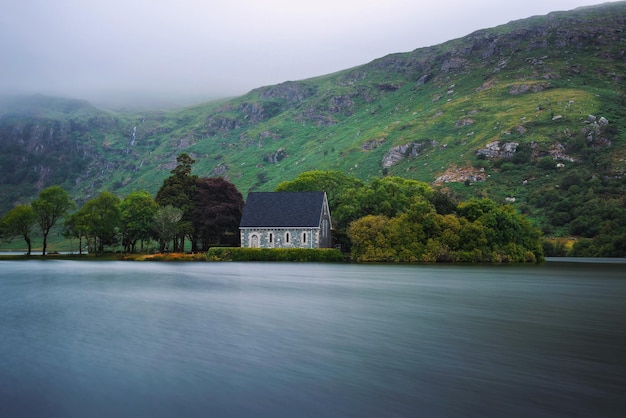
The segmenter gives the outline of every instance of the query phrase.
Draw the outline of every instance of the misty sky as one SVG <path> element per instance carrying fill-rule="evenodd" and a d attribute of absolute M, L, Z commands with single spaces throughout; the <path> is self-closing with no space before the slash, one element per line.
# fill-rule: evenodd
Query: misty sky
<path fill-rule="evenodd" d="M 3 0 L 0 17 L 0 92 L 40 93 L 91 99 L 104 92 L 132 92 L 213 97 L 241 95 L 256 87 L 322 75 L 359 65 L 391 53 L 409 51 L 463 36 L 476 30 L 495 26 L 519 19 L 603 2 L 591 0 L 438 0 L 426 2 L 411 0 L 85 0 Z"/>

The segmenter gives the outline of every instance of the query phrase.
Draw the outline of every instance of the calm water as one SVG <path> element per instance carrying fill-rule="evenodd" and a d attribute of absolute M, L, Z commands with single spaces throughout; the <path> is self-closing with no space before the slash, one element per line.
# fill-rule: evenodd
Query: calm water
<path fill-rule="evenodd" d="M 314 264 L 77 262 L 51 261 L 0 261 L 0 417 L 574 417 L 626 417 L 626 265 L 549 263 L 539 266 L 375 266 Z"/>

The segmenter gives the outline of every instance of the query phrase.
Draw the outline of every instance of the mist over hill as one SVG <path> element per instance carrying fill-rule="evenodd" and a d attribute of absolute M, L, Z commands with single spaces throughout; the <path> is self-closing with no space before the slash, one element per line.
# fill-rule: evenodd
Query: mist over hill
<path fill-rule="evenodd" d="M 203 176 L 223 176 L 235 184 L 241 192 L 273 190 L 278 183 L 310 170 L 338 170 L 365 180 L 390 174 L 424 181 L 438 186 L 452 197 L 486 196 L 503 203 L 508 201 L 533 218 L 547 234 L 595 236 L 601 232 L 584 227 L 574 228 L 571 223 L 592 212 L 605 222 L 604 210 L 584 205 L 589 202 L 609 202 L 616 207 L 624 207 L 626 159 L 625 93 L 626 61 L 626 2 L 620 2 L 523 19 L 434 46 L 390 55 L 357 67 L 319 77 L 258 88 L 242 96 L 168 111 L 136 112 L 103 110 L 83 101 L 42 96 L 1 96 L 0 101 L 0 193 L 0 215 L 18 203 L 28 202 L 40 189 L 53 184 L 64 186 L 79 203 L 107 189 L 123 196 L 142 189 L 154 194 L 175 164 L 176 156 L 184 152 L 195 158 L 194 173 Z"/>

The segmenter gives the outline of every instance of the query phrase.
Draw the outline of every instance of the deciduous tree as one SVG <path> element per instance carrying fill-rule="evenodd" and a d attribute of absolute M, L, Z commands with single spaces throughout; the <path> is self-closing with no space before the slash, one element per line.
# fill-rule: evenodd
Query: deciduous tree
<path fill-rule="evenodd" d="M 1 222 L 4 233 L 7 237 L 21 236 L 25 241 L 27 245 L 27 255 L 30 255 L 32 247 L 31 240 L 32 229 L 37 221 L 37 217 L 34 211 L 30 205 L 23 204 L 14 207 L 4 216 Z"/>
<path fill-rule="evenodd" d="M 352 242 L 352 256 L 356 261 L 369 262 L 391 262 L 398 261 L 396 249 L 390 239 L 389 227 L 389 220 L 386 216 L 378 215 L 369 215 L 352 222 L 347 231 L 348 236 Z"/>
<path fill-rule="evenodd" d="M 89 231 L 89 227 L 87 221 L 87 215 L 85 211 L 79 210 L 71 215 L 67 218 L 64 225 L 63 236 L 67 238 L 77 238 L 79 241 L 78 246 L 79 250 L 79 254 L 82 254 L 83 247 L 83 243 L 82 241 L 84 237 L 88 237 Z"/>
<path fill-rule="evenodd" d="M 174 207 L 171 204 L 163 207 L 159 207 L 156 211 L 153 218 L 153 227 L 157 235 L 157 237 L 160 243 L 160 251 L 163 252 L 167 250 L 167 246 L 169 241 L 174 238 L 179 231 L 178 226 L 183 214 L 181 209 Z"/>
<path fill-rule="evenodd" d="M 37 217 L 37 221 L 41 229 L 43 237 L 42 254 L 46 256 L 47 244 L 47 238 L 51 229 L 59 219 L 66 215 L 69 210 L 74 207 L 74 203 L 70 198 L 67 192 L 59 186 L 51 186 L 41 191 L 37 199 L 32 202 L 32 207 Z"/>
<path fill-rule="evenodd" d="M 210 243 L 220 243 L 227 235 L 237 238 L 234 242 L 228 242 L 231 244 L 238 243 L 238 229 L 242 214 L 244 203 L 242 195 L 233 184 L 220 177 L 213 178 L 202 178 L 197 181 L 197 190 L 193 218 L 193 226 L 199 237 L 202 244 L 202 250 L 208 250 Z"/>
<path fill-rule="evenodd" d="M 79 215 L 85 223 L 90 235 L 95 240 L 95 247 L 97 252 L 104 252 L 104 247 L 118 242 L 118 235 L 120 228 L 120 198 L 109 192 L 104 192 L 89 201 L 79 210 Z"/>
<path fill-rule="evenodd" d="M 158 208 L 158 206 L 150 194 L 145 191 L 138 191 L 132 193 L 122 200 L 120 204 L 121 229 L 125 251 L 130 252 L 135 252 L 136 248 L 136 244 L 138 240 L 144 241 L 149 239 L 153 233 L 153 224 L 154 216 Z"/>

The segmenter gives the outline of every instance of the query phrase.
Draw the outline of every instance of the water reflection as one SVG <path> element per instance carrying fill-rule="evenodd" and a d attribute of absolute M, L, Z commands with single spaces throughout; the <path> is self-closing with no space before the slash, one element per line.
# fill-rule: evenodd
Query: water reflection
<path fill-rule="evenodd" d="M 551 263 L 540 266 L 370 266 L 309 264 L 217 263 L 181 264 L 48 261 L 0 262 L 0 366 L 0 416 L 25 417 L 118 416 L 183 417 L 420 416 L 429 417 L 516 416 L 621 416 L 626 404 L 621 395 L 626 385 L 626 335 L 624 329 L 626 285 L 621 265 L 592 266 Z"/>

